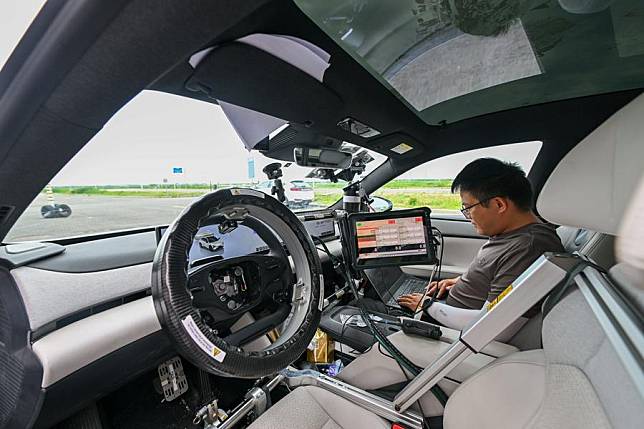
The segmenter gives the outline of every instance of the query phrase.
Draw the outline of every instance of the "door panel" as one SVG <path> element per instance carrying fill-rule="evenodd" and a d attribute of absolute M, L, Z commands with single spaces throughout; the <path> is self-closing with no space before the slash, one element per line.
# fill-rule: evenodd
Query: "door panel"
<path fill-rule="evenodd" d="M 445 247 L 444 251 L 441 278 L 449 278 L 456 277 L 462 274 L 467 268 L 476 255 L 481 246 L 487 241 L 487 237 L 480 236 L 474 229 L 469 221 L 459 214 L 441 214 L 432 216 L 432 225 L 440 230 L 444 238 Z M 433 265 L 411 265 L 402 267 L 403 272 L 408 274 L 426 278 L 430 277 Z"/>

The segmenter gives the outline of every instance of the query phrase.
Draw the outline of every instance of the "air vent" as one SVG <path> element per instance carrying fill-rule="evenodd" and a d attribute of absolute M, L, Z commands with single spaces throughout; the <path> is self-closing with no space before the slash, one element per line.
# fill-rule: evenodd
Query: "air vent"
<path fill-rule="evenodd" d="M 271 139 L 270 140 L 270 150 L 273 151 L 279 150 L 278 149 L 283 146 L 287 146 L 291 145 L 298 133 L 297 130 L 292 127 L 287 127 L 278 134 Z"/>
<path fill-rule="evenodd" d="M 7 220 L 14 209 L 14 207 L 12 206 L 0 206 L 0 225 L 1 225 Z"/>

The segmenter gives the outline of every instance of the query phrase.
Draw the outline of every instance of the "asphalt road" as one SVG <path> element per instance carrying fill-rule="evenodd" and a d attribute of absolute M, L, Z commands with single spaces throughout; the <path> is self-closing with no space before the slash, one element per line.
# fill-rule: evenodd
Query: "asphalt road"
<path fill-rule="evenodd" d="M 28 208 L 14 226 L 5 240 L 6 242 L 17 241 L 43 240 L 119 230 L 170 224 L 195 197 L 175 198 L 136 197 L 112 197 L 100 195 L 73 195 L 55 194 L 56 203 L 68 204 L 72 209 L 72 215 L 67 218 L 59 218 L 43 219 L 40 213 L 40 208 L 44 205 L 49 204 L 45 195 L 41 194 L 36 199 Z M 411 188 L 409 189 L 388 189 L 382 194 L 403 192 L 446 193 L 443 188 Z M 328 190 L 338 194 L 341 190 Z"/>
<path fill-rule="evenodd" d="M 41 206 L 48 204 L 46 197 L 41 195 L 31 204 L 11 230 L 5 241 L 19 241 L 42 240 L 135 228 L 170 224 L 178 215 L 194 198 L 117 197 L 101 196 L 67 195 L 56 194 L 56 203 L 69 205 L 72 209 L 72 215 L 67 218 L 57 218 L 43 219 L 40 213 Z"/>

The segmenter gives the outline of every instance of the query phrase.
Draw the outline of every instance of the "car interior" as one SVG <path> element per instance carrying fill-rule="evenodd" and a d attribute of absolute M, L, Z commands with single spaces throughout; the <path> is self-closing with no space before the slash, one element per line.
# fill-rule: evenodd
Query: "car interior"
<path fill-rule="evenodd" d="M 519 2 L 416 1 L 354 0 L 258 0 L 240 1 L 117 0 L 106 2 L 49 0 L 42 7 L 0 72 L 0 428 L 410 428 L 640 428 L 644 417 L 644 4 L 637 0 L 527 0 Z M 250 153 L 260 153 L 275 163 L 264 169 L 266 189 L 235 186 L 214 190 L 191 201 L 171 223 L 44 239 L 14 240 L 12 229 L 57 173 L 142 91 L 163 93 L 220 107 Z M 401 275 L 423 283 L 462 275 L 486 240 L 460 212 L 420 206 L 402 207 L 374 195 L 387 184 L 443 158 L 522 142 L 541 142 L 526 173 L 535 193 L 534 212 L 544 221 L 555 225 L 566 253 L 544 254 L 492 304 L 486 305 L 475 323 L 460 330 L 419 321 L 414 312 L 382 305 L 385 311 L 367 311 L 362 302 L 386 299 L 376 290 L 379 278 L 387 289 Z M 360 257 L 361 222 L 413 221 L 419 228 L 422 246 L 385 265 Z M 316 207 L 308 180 L 331 182 L 344 192 L 337 201 Z M 288 162 L 311 169 L 307 181 L 284 179 L 288 201 L 280 177 Z M 541 309 L 510 335 L 498 336 L 537 303 Z M 200 155 L 217 161 L 233 142 L 212 141 L 212 151 Z M 320 365 L 316 353 L 335 348 L 335 358 Z M 410 334 L 404 323 L 430 331 Z M 365 150 L 383 157 L 377 164 Z"/>

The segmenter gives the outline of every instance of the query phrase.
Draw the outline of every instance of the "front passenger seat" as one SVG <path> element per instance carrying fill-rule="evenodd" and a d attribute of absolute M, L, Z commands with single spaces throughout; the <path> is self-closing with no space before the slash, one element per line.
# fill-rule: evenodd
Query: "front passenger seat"
<path fill-rule="evenodd" d="M 605 316 L 601 307 L 593 304 L 593 294 L 576 286 L 545 316 L 542 329 L 543 349 L 513 353 L 493 362 L 472 376 L 451 395 L 446 405 L 443 422 L 446 429 L 457 428 L 495 429 L 504 428 L 639 428 L 644 420 L 644 398 L 640 383 L 644 376 L 641 366 L 632 363 L 641 362 L 642 332 L 620 331 L 610 327 L 615 323 Z M 300 387 L 280 401 L 251 425 L 250 429 L 294 427 L 305 429 L 345 429 L 389 428 L 389 423 L 357 405 L 317 387 Z M 626 216 L 626 223 L 622 226 L 618 247 L 621 271 L 629 273 L 627 282 L 622 283 L 617 275 L 612 282 L 621 295 L 642 297 L 644 290 L 644 181 L 642 181 L 637 195 Z M 616 299 L 625 308 L 633 304 L 631 313 L 636 327 L 641 326 L 642 300 L 633 300 L 630 304 Z M 619 342 L 627 336 L 636 343 L 630 355 Z"/>

